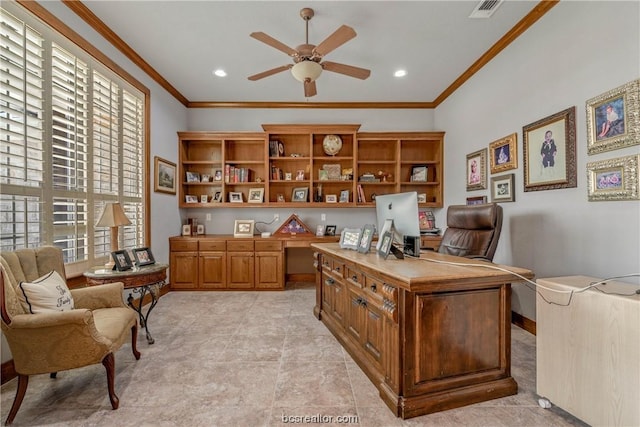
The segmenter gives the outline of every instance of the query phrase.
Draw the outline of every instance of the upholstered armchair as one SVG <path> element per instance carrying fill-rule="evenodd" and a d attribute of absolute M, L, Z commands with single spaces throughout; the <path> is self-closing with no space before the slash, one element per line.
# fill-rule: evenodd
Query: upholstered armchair
<path fill-rule="evenodd" d="M 26 392 L 30 375 L 49 373 L 52 379 L 56 377 L 57 372 L 100 363 L 106 367 L 108 392 L 112 408 L 117 410 L 119 401 L 114 389 L 115 371 L 114 352 L 121 347 L 131 334 L 132 351 L 135 359 L 141 358 L 136 346 L 137 338 L 137 316 L 135 311 L 126 306 L 122 299 L 123 286 L 121 282 L 70 290 L 66 286 L 62 250 L 53 246 L 45 246 L 37 249 L 26 249 L 0 253 L 0 292 L 1 326 L 10 348 L 18 378 L 18 385 L 14 401 L 6 421 L 7 425 L 12 423 L 20 407 Z M 36 294 L 45 288 L 53 290 L 55 308 L 37 309 L 38 299 L 42 296 Z M 60 281 L 56 284 L 45 286 L 45 282 L 55 276 Z"/>
<path fill-rule="evenodd" d="M 442 253 L 471 258 L 482 259 L 492 261 L 495 253 L 502 227 L 502 207 L 495 203 L 478 205 L 451 205 L 447 211 L 447 228 L 444 233 L 438 251 Z"/>

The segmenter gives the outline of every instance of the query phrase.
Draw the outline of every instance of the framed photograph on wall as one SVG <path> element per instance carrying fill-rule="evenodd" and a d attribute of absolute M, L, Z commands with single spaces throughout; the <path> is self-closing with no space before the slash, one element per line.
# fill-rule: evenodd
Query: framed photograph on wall
<path fill-rule="evenodd" d="M 576 164 L 576 142 L 575 107 L 571 107 L 523 127 L 524 165 L 524 192 L 577 187 Z"/>
<path fill-rule="evenodd" d="M 588 150 L 589 155 L 634 145 L 640 144 L 640 79 L 613 89 L 586 101 L 587 134 Z"/>
<path fill-rule="evenodd" d="M 491 174 L 497 173 L 517 168 L 517 133 L 514 133 L 505 137 L 490 143 L 489 147 L 490 165 L 490 170 Z"/>
<path fill-rule="evenodd" d="M 466 205 L 475 205 L 486 204 L 487 202 L 487 196 L 479 196 L 475 197 L 467 197 L 466 200 Z"/>
<path fill-rule="evenodd" d="M 640 182 L 640 174 L 639 169 L 640 159 L 640 155 L 633 155 L 623 157 L 592 162 L 587 163 L 588 181 L 588 201 L 640 200 L 639 186 Z"/>
<path fill-rule="evenodd" d="M 466 167 L 467 173 L 466 190 L 471 191 L 475 190 L 486 189 L 487 183 L 487 175 L 486 171 L 487 157 L 487 148 L 468 154 L 466 158 Z"/>
<path fill-rule="evenodd" d="M 176 195 L 176 164 L 168 161 L 157 156 L 155 156 L 155 180 L 154 191 Z"/>
<path fill-rule="evenodd" d="M 137 248 L 133 250 L 133 253 L 136 265 L 139 266 L 150 265 L 155 263 L 155 260 L 151 251 L 149 247 L 143 247 L 141 248 Z"/>
<path fill-rule="evenodd" d="M 514 189 L 515 174 L 511 173 L 511 174 L 496 176 L 491 178 L 491 196 L 492 202 L 515 202 L 515 187 Z"/>

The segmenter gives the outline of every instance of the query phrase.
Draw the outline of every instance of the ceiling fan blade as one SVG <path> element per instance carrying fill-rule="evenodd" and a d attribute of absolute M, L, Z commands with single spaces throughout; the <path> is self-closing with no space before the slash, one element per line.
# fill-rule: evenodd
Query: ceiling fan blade
<path fill-rule="evenodd" d="M 248 77 L 249 80 L 254 81 L 264 78 L 283 71 L 289 70 L 293 66 L 291 64 L 278 67 L 259 73 Z"/>
<path fill-rule="evenodd" d="M 297 51 L 281 42 L 268 35 L 263 32 L 254 32 L 250 34 L 251 37 L 260 41 L 283 52 L 292 57 L 297 55 Z"/>
<path fill-rule="evenodd" d="M 305 81 L 304 84 L 304 89 L 305 97 L 311 97 L 316 95 L 317 91 L 315 81 Z"/>
<path fill-rule="evenodd" d="M 344 64 L 327 61 L 320 63 L 324 70 L 330 71 L 342 74 L 364 80 L 370 76 L 370 70 Z"/>
<path fill-rule="evenodd" d="M 345 25 L 343 25 L 318 45 L 316 47 L 313 51 L 316 54 L 322 57 L 348 41 L 356 37 L 356 33 L 354 29 Z"/>

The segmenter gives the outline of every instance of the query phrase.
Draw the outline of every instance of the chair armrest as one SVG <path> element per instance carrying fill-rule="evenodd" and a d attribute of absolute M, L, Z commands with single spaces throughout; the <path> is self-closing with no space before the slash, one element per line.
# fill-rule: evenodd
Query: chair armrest
<path fill-rule="evenodd" d="M 126 307 L 123 297 L 124 284 L 121 281 L 112 283 L 82 288 L 72 289 L 71 293 L 74 299 L 74 307 L 78 309 L 84 308 L 92 310 L 101 308 L 122 307 Z"/>
<path fill-rule="evenodd" d="M 21 329 L 52 328 L 74 324 L 85 325 L 92 321 L 92 315 L 90 310 L 86 309 L 75 309 L 73 310 L 56 312 L 52 312 L 36 314 L 20 314 L 13 317 L 10 326 L 11 329 L 17 330 Z"/>

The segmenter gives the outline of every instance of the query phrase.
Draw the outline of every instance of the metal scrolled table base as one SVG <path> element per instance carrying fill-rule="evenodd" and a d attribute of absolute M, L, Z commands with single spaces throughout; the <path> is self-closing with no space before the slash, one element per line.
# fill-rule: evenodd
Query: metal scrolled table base
<path fill-rule="evenodd" d="M 148 326 L 148 321 L 150 313 L 156 305 L 159 299 L 160 288 L 165 285 L 164 280 L 156 283 L 140 286 L 141 287 L 131 288 L 133 293 L 141 294 L 136 305 L 135 301 L 136 301 L 130 292 L 127 301 L 129 306 L 138 313 L 141 327 L 145 329 L 148 344 L 154 344 L 155 341 L 151 335 Z M 151 297 L 151 302 L 148 307 L 146 313 L 143 313 L 143 304 L 144 298 L 148 293 Z"/>

